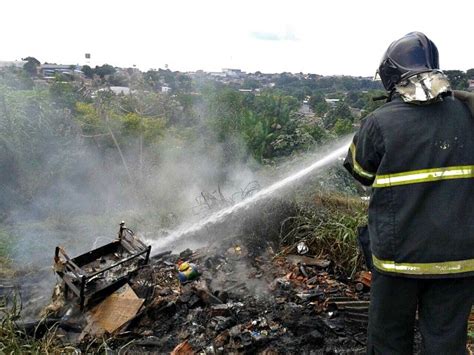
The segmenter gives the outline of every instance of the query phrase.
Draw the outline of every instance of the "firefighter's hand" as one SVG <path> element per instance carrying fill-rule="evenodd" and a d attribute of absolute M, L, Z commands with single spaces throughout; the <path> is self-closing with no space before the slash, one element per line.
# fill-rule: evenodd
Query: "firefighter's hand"
<path fill-rule="evenodd" d="M 468 107 L 470 111 L 472 116 L 474 117 L 474 93 L 465 91 L 454 90 L 453 93 L 455 97 L 465 103 Z"/>

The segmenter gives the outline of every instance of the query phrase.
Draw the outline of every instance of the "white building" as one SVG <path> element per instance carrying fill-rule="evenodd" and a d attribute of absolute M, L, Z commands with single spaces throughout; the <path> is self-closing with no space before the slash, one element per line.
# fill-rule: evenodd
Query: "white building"
<path fill-rule="evenodd" d="M 44 64 L 39 67 L 39 71 L 42 76 L 46 79 L 53 79 L 58 74 L 73 76 L 83 76 L 83 72 L 81 71 L 79 66 L 73 65 L 64 65 L 48 64 Z"/>
<path fill-rule="evenodd" d="M 227 77 L 232 77 L 237 78 L 246 73 L 243 72 L 239 69 L 223 68 L 222 71 Z"/>
<path fill-rule="evenodd" d="M 326 97 L 325 102 L 328 104 L 333 107 L 337 105 L 340 101 L 340 99 L 327 99 Z"/>

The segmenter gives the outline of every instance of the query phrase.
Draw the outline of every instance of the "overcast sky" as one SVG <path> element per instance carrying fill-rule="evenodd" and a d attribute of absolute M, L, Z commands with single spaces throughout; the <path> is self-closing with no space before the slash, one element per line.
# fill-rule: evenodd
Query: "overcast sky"
<path fill-rule="evenodd" d="M 301 72 L 327 75 L 336 74 L 372 76 L 383 53 L 392 41 L 411 31 L 423 31 L 439 48 L 441 69 L 465 69 L 474 68 L 474 47 L 473 43 L 474 25 L 474 0 L 463 0 L 450 2 L 405 0 L 390 1 L 352 0 L 301 1 L 257 0 L 166 0 L 2 0 L 0 23 L 1 37 L 0 60 L 17 60 L 26 56 L 33 56 L 42 62 L 69 64 L 86 64 L 85 53 L 91 53 L 90 65 L 110 64 L 123 67 L 136 66 L 143 70 L 168 66 L 173 70 L 187 71 L 200 69 L 217 72 L 223 68 L 239 68 L 248 72 Z"/>

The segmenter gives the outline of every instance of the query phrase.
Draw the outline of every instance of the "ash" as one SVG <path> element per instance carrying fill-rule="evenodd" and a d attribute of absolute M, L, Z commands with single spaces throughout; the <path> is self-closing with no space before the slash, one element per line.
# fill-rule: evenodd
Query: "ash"
<path fill-rule="evenodd" d="M 194 251 L 186 250 L 180 254 L 163 253 L 155 258 L 131 277 L 130 284 L 137 296 L 146 300 L 143 308 L 129 324 L 108 340 L 108 346 L 112 349 L 121 349 L 133 352 L 165 352 L 184 353 L 197 352 L 209 354 L 240 353 L 351 353 L 364 352 L 366 338 L 368 299 L 367 288 L 357 292 L 355 283 L 342 280 L 332 273 L 329 261 L 302 255 L 276 256 L 272 244 L 252 240 L 236 240 L 232 239 Z M 200 273 L 199 278 L 181 284 L 178 280 L 177 263 L 181 260 L 195 264 Z M 93 338 L 82 337 L 82 344 L 90 344 Z"/>

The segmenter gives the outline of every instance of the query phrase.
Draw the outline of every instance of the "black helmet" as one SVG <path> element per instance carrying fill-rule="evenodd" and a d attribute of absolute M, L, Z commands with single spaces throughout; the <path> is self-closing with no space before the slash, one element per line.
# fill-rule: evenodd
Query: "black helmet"
<path fill-rule="evenodd" d="M 433 70 L 439 68 L 439 59 L 437 47 L 427 36 L 420 32 L 411 32 L 400 39 L 395 41 L 389 46 L 382 59 L 378 71 L 378 73 L 386 90 L 391 91 L 395 85 L 403 79 L 416 74 Z"/>

